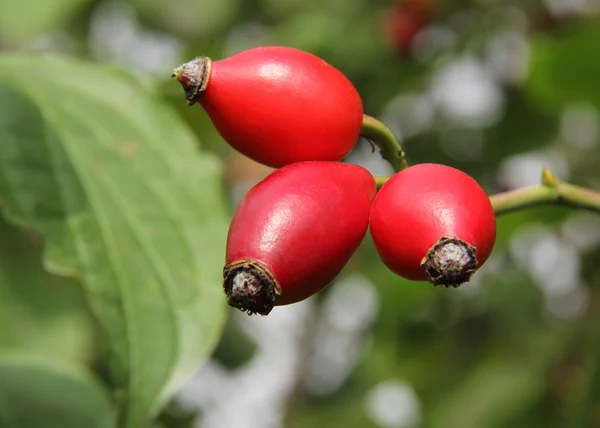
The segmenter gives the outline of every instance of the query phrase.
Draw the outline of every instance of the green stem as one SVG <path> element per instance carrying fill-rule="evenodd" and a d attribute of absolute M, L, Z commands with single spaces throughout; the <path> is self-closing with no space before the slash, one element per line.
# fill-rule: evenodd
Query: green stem
<path fill-rule="evenodd" d="M 548 169 L 544 169 L 542 175 L 542 184 L 515 190 L 504 192 L 490 197 L 496 215 L 500 215 L 532 206 L 552 204 L 569 206 L 600 213 L 600 192 L 574 185 L 560 182 L 556 179 Z"/>
<path fill-rule="evenodd" d="M 363 123 L 361 131 L 361 136 L 367 139 L 379 147 L 383 158 L 390 163 L 396 172 L 400 171 L 408 167 L 400 142 L 391 129 L 382 122 L 368 115 L 363 115 Z"/>
<path fill-rule="evenodd" d="M 390 177 L 380 176 L 376 176 L 374 177 L 377 187 L 377 189 L 379 189 L 388 181 Z"/>
<path fill-rule="evenodd" d="M 491 196 L 490 200 L 497 216 L 534 206 L 543 205 L 563 205 L 595 212 L 600 214 L 600 192 L 571 184 L 560 182 L 555 177 L 548 169 L 544 169 L 542 173 L 542 184 L 504 192 Z M 379 176 L 375 178 L 378 190 L 390 177 L 383 177 Z"/>

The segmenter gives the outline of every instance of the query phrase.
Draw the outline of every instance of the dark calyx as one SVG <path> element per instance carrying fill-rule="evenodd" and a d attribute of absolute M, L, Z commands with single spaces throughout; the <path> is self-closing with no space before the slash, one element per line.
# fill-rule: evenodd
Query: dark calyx
<path fill-rule="evenodd" d="M 464 283 L 469 281 L 471 277 L 478 267 L 478 261 L 476 257 L 476 248 L 464 241 L 458 238 L 450 236 L 443 236 L 431 247 L 423 259 L 420 266 L 426 270 L 430 280 L 435 286 L 440 285 L 457 287 Z"/>
<path fill-rule="evenodd" d="M 263 315 L 268 315 L 275 305 L 277 299 L 281 294 L 281 289 L 270 270 L 261 263 L 255 260 L 248 259 L 244 259 L 227 264 L 224 268 L 223 275 L 224 280 L 223 285 L 228 304 L 250 315 L 257 313 Z"/>
<path fill-rule="evenodd" d="M 180 82 L 184 89 L 186 99 L 189 105 L 192 105 L 197 102 L 202 94 L 207 88 L 210 77 L 212 62 L 210 58 L 200 56 L 177 67 L 172 74 L 171 77 L 175 78 Z"/>

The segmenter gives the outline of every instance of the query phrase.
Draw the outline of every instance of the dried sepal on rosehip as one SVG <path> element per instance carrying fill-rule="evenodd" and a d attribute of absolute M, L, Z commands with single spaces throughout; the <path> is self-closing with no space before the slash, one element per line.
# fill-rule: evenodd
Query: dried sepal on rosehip
<path fill-rule="evenodd" d="M 370 221 L 370 231 L 379 256 L 392 271 L 409 280 L 430 280 L 434 285 L 457 286 L 469 280 L 474 272 L 483 265 L 492 251 L 496 235 L 496 218 L 488 196 L 478 183 L 466 173 L 448 166 L 436 164 L 418 164 L 395 174 L 379 190 L 371 208 Z"/>
<path fill-rule="evenodd" d="M 275 171 L 249 191 L 237 207 L 228 234 L 223 284 L 229 305 L 251 314 L 256 313 L 267 315 L 275 305 L 285 305 L 301 301 L 322 289 L 336 277 L 360 244 L 368 227 L 370 206 L 376 191 L 375 181 L 371 174 L 360 166 L 337 162 L 315 161 L 291 164 Z"/>
<path fill-rule="evenodd" d="M 249 49 L 224 59 L 213 61 L 206 57 L 199 57 L 176 68 L 173 75 L 182 84 L 189 104 L 199 103 L 207 113 L 220 135 L 235 149 L 258 162 L 274 167 L 280 167 L 294 162 L 315 160 L 338 161 L 347 155 L 358 141 L 362 125 L 363 109 L 361 98 L 352 83 L 338 70 L 320 58 L 304 51 L 287 47 L 272 46 Z"/>

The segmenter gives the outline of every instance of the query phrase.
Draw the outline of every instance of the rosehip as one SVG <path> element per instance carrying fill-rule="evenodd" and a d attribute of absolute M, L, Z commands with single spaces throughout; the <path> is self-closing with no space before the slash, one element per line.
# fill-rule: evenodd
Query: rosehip
<path fill-rule="evenodd" d="M 349 153 L 358 140 L 362 124 L 363 110 L 361 98 L 352 84 L 341 72 L 318 57 L 303 51 L 287 47 L 261 47 L 243 51 L 225 59 L 214 61 L 206 57 L 199 57 L 178 67 L 173 74 L 182 84 L 189 104 L 200 103 L 207 113 L 221 136 L 234 148 L 245 155 L 268 166 L 277 167 L 300 161 L 321 160 L 338 161 Z"/>
<path fill-rule="evenodd" d="M 229 305 L 251 314 L 256 313 L 267 315 L 275 305 L 286 305 L 305 299 L 323 288 L 335 278 L 361 243 L 368 227 L 370 206 L 376 191 L 375 181 L 371 174 L 360 166 L 338 162 L 314 161 L 291 164 L 275 171 L 249 191 L 239 204 L 229 229 L 223 285 Z"/>
<path fill-rule="evenodd" d="M 370 229 L 377 252 L 386 266 L 399 275 L 410 280 L 430 280 L 435 285 L 457 286 L 469 280 L 471 276 L 488 258 L 494 245 L 496 233 L 496 218 L 488 196 L 476 181 L 465 173 L 449 166 L 434 164 L 419 164 L 397 173 L 384 184 L 375 197 L 370 214 Z"/>
<path fill-rule="evenodd" d="M 389 16 L 386 16 L 387 20 L 385 27 L 386 33 L 386 37 L 390 44 L 401 54 L 409 54 L 415 38 L 418 34 L 425 26 L 427 22 L 426 18 L 420 14 L 411 10 L 400 8 L 390 12 Z"/>
<path fill-rule="evenodd" d="M 401 54 L 409 54 L 415 38 L 418 34 L 432 19 L 432 12 L 435 2 L 432 0 L 401 0 L 387 11 L 384 17 L 385 19 L 383 27 L 387 41 Z"/>

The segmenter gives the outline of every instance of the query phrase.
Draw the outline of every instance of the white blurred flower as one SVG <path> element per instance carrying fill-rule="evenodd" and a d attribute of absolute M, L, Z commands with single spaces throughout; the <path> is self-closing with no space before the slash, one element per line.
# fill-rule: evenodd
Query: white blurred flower
<path fill-rule="evenodd" d="M 486 64 L 488 68 L 499 81 L 507 83 L 512 83 L 521 81 L 525 76 L 528 70 L 530 53 L 529 45 L 525 36 L 522 32 L 512 30 L 498 34 L 490 39 L 487 46 Z"/>
<path fill-rule="evenodd" d="M 543 168 L 549 168 L 554 174 L 562 180 L 568 179 L 569 170 L 567 161 L 564 157 L 557 154 L 536 152 L 530 152 L 513 156 L 505 159 L 500 165 L 498 174 L 499 180 L 503 185 L 511 189 L 540 184 L 542 172 Z"/>
<path fill-rule="evenodd" d="M 438 25 L 430 25 L 421 30 L 416 36 L 413 42 L 412 53 L 420 61 L 425 62 L 433 59 L 437 56 L 451 48 L 456 42 L 456 35 L 452 28 L 448 26 Z"/>
<path fill-rule="evenodd" d="M 421 404 L 412 387 L 403 381 L 390 379 L 382 382 L 371 389 L 367 395 L 365 401 L 365 405 L 366 411 L 370 418 L 379 426 L 385 428 L 412 428 L 418 426 L 421 420 Z"/>
<path fill-rule="evenodd" d="M 156 76 L 169 76 L 174 66 L 178 65 L 182 49 L 181 42 L 166 33 L 142 31 L 137 24 L 133 7 L 123 2 L 107 2 L 99 5 L 93 13 L 90 24 L 90 47 L 93 55 L 97 58 L 114 62 L 124 65 L 137 72 L 143 72 Z"/>
<path fill-rule="evenodd" d="M 567 143 L 580 150 L 588 150 L 593 149 L 598 146 L 599 130 L 599 115 L 597 109 L 590 104 L 584 104 L 580 103 L 567 105 L 562 113 L 561 120 L 561 126 L 560 131 L 562 136 Z"/>
<path fill-rule="evenodd" d="M 311 346 L 312 351 L 308 357 L 305 366 L 303 381 L 305 388 L 314 395 L 328 395 L 338 390 L 344 383 L 359 360 L 361 347 L 364 340 L 364 334 L 375 319 L 379 308 L 378 293 L 374 285 L 365 277 L 355 274 L 336 281 L 322 307 L 318 325 Z"/>
<path fill-rule="evenodd" d="M 564 222 L 562 226 L 562 236 L 570 243 L 577 247 L 579 251 L 586 251 L 594 248 L 600 245 L 600 219 L 597 214 L 588 212 L 573 212 Z"/>
<path fill-rule="evenodd" d="M 242 367 L 232 371 L 227 371 L 214 361 L 210 361 L 201 368 L 179 393 L 179 398 L 188 409 L 199 409 L 202 414 L 197 423 L 198 428 L 283 428 L 283 420 L 288 397 L 293 390 L 301 367 L 302 343 L 304 329 L 312 315 L 313 307 L 310 299 L 300 303 L 284 308 L 276 308 L 266 317 L 249 317 L 245 314 L 236 313 L 236 320 L 244 331 L 255 340 L 258 349 L 254 357 Z"/>
<path fill-rule="evenodd" d="M 558 17 L 567 17 L 571 15 L 576 14 L 585 13 L 589 9 L 594 7 L 594 3 L 598 4 L 593 0 L 545 0 L 546 6 L 550 13 Z"/>
<path fill-rule="evenodd" d="M 504 101 L 504 95 L 499 85 L 487 71 L 481 62 L 472 57 L 466 56 L 451 62 L 441 69 L 434 78 L 430 92 L 431 98 L 445 117 L 451 120 L 467 126 L 480 127 L 485 127 L 495 123 L 500 118 Z"/>
<path fill-rule="evenodd" d="M 576 246 L 546 226 L 536 225 L 529 225 L 511 239 L 510 251 L 516 264 L 529 272 L 544 295 L 546 311 L 550 316 L 560 319 L 572 319 L 582 316 L 587 309 L 589 302 L 589 293 L 587 288 L 581 281 L 581 256 Z"/>
<path fill-rule="evenodd" d="M 396 134 L 401 134 L 403 138 L 411 137 L 427 130 L 431 125 L 434 118 L 435 110 L 434 106 L 430 98 L 415 92 L 413 93 L 402 93 L 391 100 L 386 106 L 382 118 L 383 122 L 391 126 L 393 125 L 399 132 Z"/>

